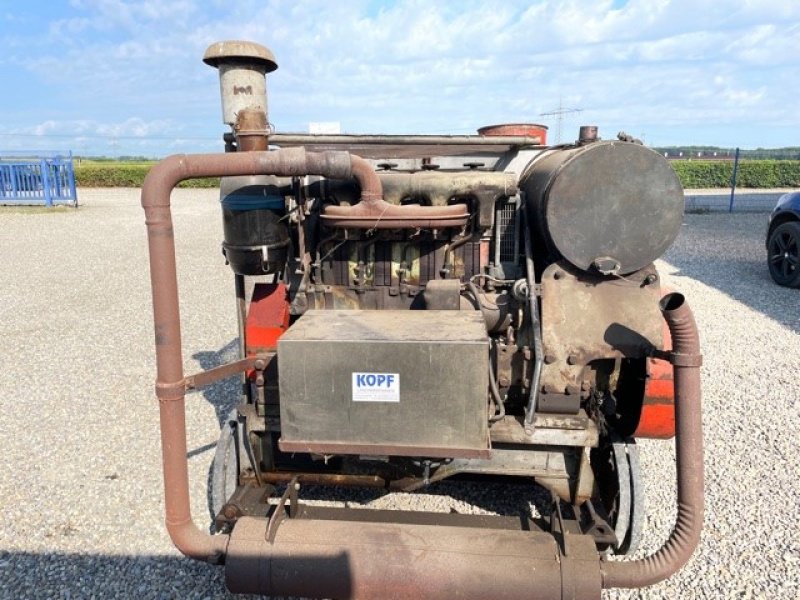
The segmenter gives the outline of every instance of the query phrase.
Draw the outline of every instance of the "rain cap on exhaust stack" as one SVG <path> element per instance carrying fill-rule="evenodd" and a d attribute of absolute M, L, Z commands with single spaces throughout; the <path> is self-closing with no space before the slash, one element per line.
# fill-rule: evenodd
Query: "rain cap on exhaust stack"
<path fill-rule="evenodd" d="M 223 121 L 233 127 L 239 112 L 246 109 L 257 110 L 267 115 L 266 74 L 277 69 L 278 65 L 272 52 L 268 48 L 256 43 L 236 40 L 217 42 L 209 46 L 204 55 L 203 60 L 206 64 L 218 68 L 219 73 L 223 115 Z"/>

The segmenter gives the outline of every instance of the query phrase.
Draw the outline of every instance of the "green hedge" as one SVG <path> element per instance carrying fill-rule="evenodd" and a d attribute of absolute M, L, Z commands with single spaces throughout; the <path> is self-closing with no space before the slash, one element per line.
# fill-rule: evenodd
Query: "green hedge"
<path fill-rule="evenodd" d="M 740 161 L 737 176 L 737 187 L 754 188 L 772 188 L 795 187 L 800 186 L 800 161 L 788 160 L 746 160 Z M 733 161 L 701 160 L 674 160 L 670 162 L 685 188 L 714 188 L 730 186 L 733 169 Z"/>
<path fill-rule="evenodd" d="M 152 165 L 148 164 L 126 164 L 105 163 L 101 164 L 88 164 L 75 166 L 76 185 L 80 187 L 141 187 L 145 177 Z M 205 188 L 215 188 L 219 186 L 219 178 L 209 178 L 205 179 L 192 179 L 182 182 L 178 187 Z"/>
<path fill-rule="evenodd" d="M 767 188 L 800 187 L 800 161 L 788 160 L 740 160 L 736 186 L 754 188 Z M 140 187 L 152 164 L 128 164 L 112 162 L 76 165 L 75 170 L 77 185 L 83 187 Z M 672 160 L 670 162 L 685 188 L 720 188 L 729 187 L 734 163 L 729 161 L 713 160 Z M 219 187 L 219 178 L 182 181 L 179 187 L 208 188 Z"/>

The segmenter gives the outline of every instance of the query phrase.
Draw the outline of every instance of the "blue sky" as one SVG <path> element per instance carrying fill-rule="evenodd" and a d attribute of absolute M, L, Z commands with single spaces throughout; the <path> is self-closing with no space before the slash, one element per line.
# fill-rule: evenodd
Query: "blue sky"
<path fill-rule="evenodd" d="M 553 117 L 540 116 L 560 106 L 583 109 L 564 118 L 564 139 L 573 139 L 580 124 L 597 124 L 604 138 L 625 130 L 652 145 L 692 144 L 750 148 L 800 145 L 800 0 L 599 0 L 489 1 L 379 0 L 333 1 L 113 0 L 27 1 L 0 0 L 0 150 L 70 149 L 77 153 L 161 156 L 176 152 L 203 152 L 221 149 L 222 125 L 216 72 L 200 61 L 207 45 L 222 39 L 251 39 L 272 48 L 280 68 L 268 77 L 270 120 L 279 132 L 306 131 L 310 121 L 338 121 L 345 133 L 471 133 L 486 124 L 527 121 L 557 126 Z"/>

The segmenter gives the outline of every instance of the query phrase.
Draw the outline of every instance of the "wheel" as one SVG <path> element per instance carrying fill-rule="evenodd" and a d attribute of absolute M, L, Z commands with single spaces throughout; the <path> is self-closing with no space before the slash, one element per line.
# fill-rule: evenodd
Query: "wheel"
<path fill-rule="evenodd" d="M 800 222 L 788 222 L 780 225 L 774 229 L 767 242 L 768 256 L 768 267 L 771 276 L 776 283 L 783 286 L 794 288 L 800 287 Z"/>
<path fill-rule="evenodd" d="M 635 553 L 642 535 L 645 514 L 643 486 L 641 479 L 638 447 L 632 437 L 624 441 L 610 441 L 598 448 L 592 449 L 591 460 L 597 483 L 597 494 L 592 500 L 593 505 L 602 512 L 609 524 L 614 530 L 617 542 L 611 549 L 615 554 L 622 555 Z"/>
<path fill-rule="evenodd" d="M 220 434 L 211 468 L 209 496 L 209 507 L 212 514 L 212 519 L 218 515 L 237 487 L 240 470 L 240 457 L 246 457 L 242 439 L 243 426 L 239 419 L 238 411 L 233 409 L 224 422 Z"/>

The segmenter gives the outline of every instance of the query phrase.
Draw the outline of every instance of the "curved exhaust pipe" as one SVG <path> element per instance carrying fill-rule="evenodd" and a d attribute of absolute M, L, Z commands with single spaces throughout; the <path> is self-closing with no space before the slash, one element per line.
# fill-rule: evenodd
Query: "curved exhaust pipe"
<path fill-rule="evenodd" d="M 245 175 L 268 175 L 289 176 L 313 174 L 334 178 L 347 178 L 355 176 L 362 188 L 380 196 L 381 190 L 380 180 L 363 159 L 345 152 L 312 153 L 299 148 L 265 152 L 251 152 L 199 155 L 175 155 L 162 160 L 150 170 L 143 184 L 141 202 L 145 212 L 148 238 L 154 317 L 157 369 L 156 394 L 159 400 L 165 495 L 166 527 L 176 547 L 186 556 L 210 562 L 221 562 L 227 547 L 228 535 L 212 536 L 202 531 L 193 524 L 190 510 L 185 421 L 185 393 L 174 239 L 170 205 L 170 192 L 182 180 L 197 177 Z"/>
<path fill-rule="evenodd" d="M 699 541 L 703 523 L 704 505 L 704 474 L 700 375 L 699 370 L 701 363 L 699 336 L 693 314 L 682 294 L 672 293 L 661 298 L 660 307 L 672 335 L 673 349 L 667 356 L 674 368 L 676 428 L 676 455 L 678 510 L 673 532 L 663 546 L 654 554 L 642 560 L 602 562 L 601 569 L 604 588 L 636 588 L 651 585 L 673 575 L 689 560 Z"/>

